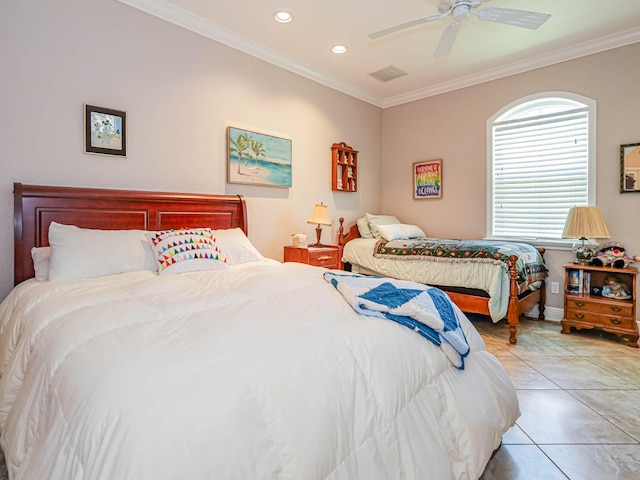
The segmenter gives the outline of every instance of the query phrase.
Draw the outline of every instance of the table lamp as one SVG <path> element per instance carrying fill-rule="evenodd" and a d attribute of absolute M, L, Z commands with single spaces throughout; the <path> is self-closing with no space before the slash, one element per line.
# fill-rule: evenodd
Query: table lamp
<path fill-rule="evenodd" d="M 610 234 L 602 216 L 598 208 L 594 206 L 577 206 L 570 209 L 565 224 L 562 238 L 573 238 L 581 241 L 574 243 L 572 248 L 575 258 L 574 263 L 581 263 L 586 264 L 590 263 L 595 253 L 597 247 L 590 243 L 586 243 L 588 239 L 606 238 L 610 238 Z"/>
<path fill-rule="evenodd" d="M 310 247 L 317 248 L 325 246 L 320 242 L 321 237 L 322 229 L 320 225 L 326 225 L 330 226 L 331 222 L 328 216 L 328 209 L 327 205 L 322 204 L 316 204 L 312 213 L 307 222 L 307 223 L 312 224 L 317 224 L 316 232 L 317 236 L 317 243 Z"/>

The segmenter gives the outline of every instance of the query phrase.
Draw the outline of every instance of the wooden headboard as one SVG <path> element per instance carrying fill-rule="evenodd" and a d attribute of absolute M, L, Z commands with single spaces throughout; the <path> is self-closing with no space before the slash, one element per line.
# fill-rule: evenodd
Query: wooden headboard
<path fill-rule="evenodd" d="M 31 255 L 32 247 L 48 246 L 48 227 L 52 221 L 84 228 L 105 229 L 132 229 L 155 230 L 189 227 L 193 228 L 206 227 L 218 229 L 239 227 L 248 235 L 246 205 L 243 196 L 212 195 L 140 191 L 24 185 L 20 183 L 14 183 L 14 279 L 15 285 L 35 275 Z"/>

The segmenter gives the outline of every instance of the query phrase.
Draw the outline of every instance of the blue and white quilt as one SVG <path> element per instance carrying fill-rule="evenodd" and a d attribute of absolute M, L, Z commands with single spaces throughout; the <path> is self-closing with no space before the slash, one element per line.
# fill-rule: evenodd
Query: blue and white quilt
<path fill-rule="evenodd" d="M 353 274 L 338 274 L 331 272 L 326 272 L 323 277 L 336 288 L 356 312 L 364 315 L 390 319 L 414 330 L 441 348 L 443 352 L 455 367 L 464 370 L 464 359 L 469 353 L 469 345 L 457 317 L 459 310 L 455 308 L 448 296 L 441 289 L 418 283 L 388 278 Z"/>

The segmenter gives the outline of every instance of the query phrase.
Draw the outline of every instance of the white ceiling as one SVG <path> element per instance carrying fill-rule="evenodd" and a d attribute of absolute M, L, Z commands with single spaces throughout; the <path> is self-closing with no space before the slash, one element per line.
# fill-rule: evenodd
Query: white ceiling
<path fill-rule="evenodd" d="M 491 0 L 477 8 L 499 7 L 548 13 L 552 16 L 538 31 L 482 21 L 472 16 L 463 21 L 452 51 L 447 57 L 434 58 L 433 53 L 450 18 L 422 24 L 373 41 L 368 34 L 402 23 L 437 13 L 438 0 L 118 0 L 124 3 L 370 103 L 384 108 L 471 85 L 640 41 L 640 0 Z M 404 70 L 408 75 L 386 82 L 379 81 L 368 74 L 389 66 Z M 285 9 L 295 16 L 288 25 L 274 22 L 273 12 Z M 348 52 L 339 56 L 331 52 L 331 46 L 342 43 L 348 47 Z"/>

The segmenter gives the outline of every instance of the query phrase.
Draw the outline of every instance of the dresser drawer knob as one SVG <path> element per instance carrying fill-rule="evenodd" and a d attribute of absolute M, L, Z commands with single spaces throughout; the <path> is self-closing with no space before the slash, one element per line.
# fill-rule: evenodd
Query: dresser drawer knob
<path fill-rule="evenodd" d="M 316 258 L 318 259 L 316 260 L 329 260 L 333 257 L 329 256 L 320 256 Z"/>
<path fill-rule="evenodd" d="M 612 324 L 617 325 L 618 325 L 622 323 L 620 320 L 614 318 L 610 320 Z"/>
<path fill-rule="evenodd" d="M 576 306 L 581 307 L 585 306 L 585 302 L 581 301 L 577 301 L 575 302 Z"/>
<path fill-rule="evenodd" d="M 575 316 L 578 319 L 583 319 L 585 317 L 584 314 L 576 313 Z"/>
<path fill-rule="evenodd" d="M 623 309 L 621 307 L 617 306 L 611 306 L 611 310 L 615 312 L 619 312 Z"/>

